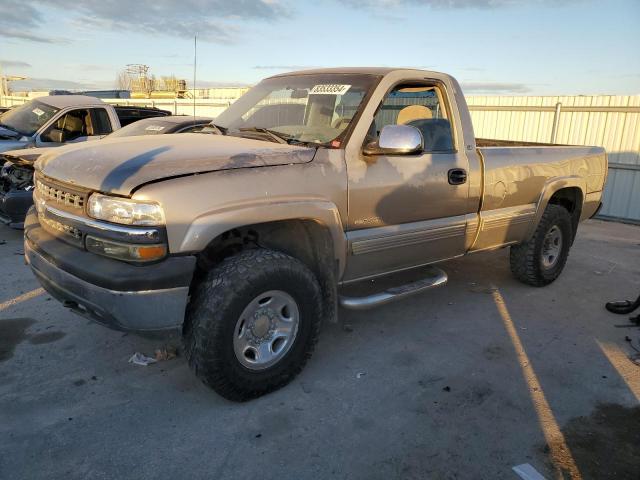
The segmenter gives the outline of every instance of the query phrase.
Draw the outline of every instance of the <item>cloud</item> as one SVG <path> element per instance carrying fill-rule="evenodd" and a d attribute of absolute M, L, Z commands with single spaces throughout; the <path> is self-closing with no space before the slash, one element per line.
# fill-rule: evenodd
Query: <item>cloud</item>
<path fill-rule="evenodd" d="M 30 79 L 11 82 L 11 90 L 16 91 L 45 90 L 53 90 L 57 89 L 64 90 L 78 90 L 100 88 L 100 82 L 80 82 L 46 78 L 28 78 Z"/>
<path fill-rule="evenodd" d="M 19 0 L 3 0 L 2 5 L 0 8 L 0 26 L 2 30 L 18 26 L 23 27 L 36 27 L 42 18 L 41 13 L 32 5 L 25 1 Z"/>
<path fill-rule="evenodd" d="M 391 7 L 411 6 L 426 7 L 430 7 L 436 9 L 493 9 L 523 5 L 529 5 L 532 3 L 555 5 L 566 3 L 574 3 L 579 0 L 538 0 L 533 2 L 530 0 L 343 0 L 343 3 L 356 8 L 381 9 L 387 9 Z"/>
<path fill-rule="evenodd" d="M 191 39 L 197 34 L 198 38 L 204 41 L 219 43 L 234 43 L 239 39 L 238 25 L 243 25 L 248 21 L 276 21 L 290 15 L 290 10 L 277 1 L 269 0 L 184 0 L 177 2 L 170 0 L 84 0 L 80 3 L 76 0 L 58 0 L 53 4 L 46 0 L 2 0 L 3 4 L 0 8 L 0 36 L 43 43 L 58 43 L 60 39 L 39 34 L 37 30 L 44 25 L 46 17 L 41 11 L 46 10 L 65 13 L 71 25 L 77 28 L 112 30 L 121 34 L 132 33 L 143 33 Z"/>
<path fill-rule="evenodd" d="M 41 11 L 27 1 L 17 0 L 2 0 L 0 7 L 0 37 L 19 40 L 23 40 L 40 43 L 60 43 L 65 41 L 61 38 L 42 35 L 34 31 L 42 23 L 43 19 Z"/>
<path fill-rule="evenodd" d="M 482 82 L 460 82 L 464 93 L 514 94 L 522 94 L 530 92 L 531 88 L 525 84 L 519 83 Z"/>
<path fill-rule="evenodd" d="M 0 59 L 0 66 L 6 68 L 30 68 L 33 66 L 32 65 L 28 63 L 23 61 L 5 60 Z"/>
<path fill-rule="evenodd" d="M 39 43 L 56 44 L 60 44 L 69 43 L 69 40 L 59 37 L 52 37 L 44 36 L 24 31 L 19 31 L 8 28 L 0 30 L 0 37 L 4 37 L 12 39 L 29 41 Z"/>

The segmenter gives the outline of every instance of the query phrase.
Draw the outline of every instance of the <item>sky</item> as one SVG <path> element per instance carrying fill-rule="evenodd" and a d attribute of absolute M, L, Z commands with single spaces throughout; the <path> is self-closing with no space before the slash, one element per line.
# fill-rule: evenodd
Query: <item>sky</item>
<path fill-rule="evenodd" d="M 190 88 L 193 80 L 194 35 L 198 37 L 196 87 L 251 85 L 268 76 L 286 71 L 317 67 L 354 66 L 396 66 L 448 72 L 458 78 L 467 94 L 523 95 L 640 94 L 640 0 L 333 0 L 180 0 L 0 0 L 0 67 L 3 73 L 30 77 L 28 81 L 12 83 L 14 89 L 53 89 L 114 88 L 117 73 L 130 63 L 147 64 L 154 76 L 173 75 L 188 80 Z"/>

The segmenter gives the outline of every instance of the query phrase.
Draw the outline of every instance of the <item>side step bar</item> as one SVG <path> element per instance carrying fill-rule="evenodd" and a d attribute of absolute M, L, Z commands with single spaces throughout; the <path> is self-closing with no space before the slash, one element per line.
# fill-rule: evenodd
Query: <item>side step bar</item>
<path fill-rule="evenodd" d="M 384 291 L 365 296 L 358 297 L 340 295 L 339 300 L 340 305 L 345 308 L 355 310 L 363 310 L 380 306 L 387 303 L 408 297 L 409 296 L 423 292 L 432 288 L 438 287 L 446 284 L 448 280 L 447 273 L 436 267 L 431 266 L 430 271 L 430 275 L 422 279 L 402 285 L 388 288 Z"/>

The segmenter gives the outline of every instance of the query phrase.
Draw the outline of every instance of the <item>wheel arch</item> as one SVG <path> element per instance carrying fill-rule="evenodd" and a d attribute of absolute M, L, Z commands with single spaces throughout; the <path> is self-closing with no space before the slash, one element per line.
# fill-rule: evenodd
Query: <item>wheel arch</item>
<path fill-rule="evenodd" d="M 303 214 L 301 204 L 273 205 L 262 208 L 251 208 L 244 211 L 236 210 L 198 220 L 197 225 L 191 227 L 182 246 L 196 252 L 198 262 L 194 283 L 223 259 L 244 249 L 262 247 L 283 252 L 299 260 L 312 270 L 319 282 L 325 296 L 328 309 L 324 317 L 334 322 L 337 317 L 337 284 L 345 268 L 346 242 L 341 220 L 336 207 L 328 202 L 320 204 L 316 202 L 312 209 L 307 208 Z M 260 220 L 251 222 L 251 218 Z"/>
<path fill-rule="evenodd" d="M 571 217 L 573 238 L 572 243 L 575 236 L 580 219 L 583 204 L 585 196 L 585 179 L 578 176 L 565 176 L 567 177 L 555 178 L 550 180 L 545 184 L 537 205 L 535 217 L 525 240 L 528 240 L 532 237 L 540 221 L 545 210 L 549 204 L 553 204 L 560 205 L 567 209 Z"/>

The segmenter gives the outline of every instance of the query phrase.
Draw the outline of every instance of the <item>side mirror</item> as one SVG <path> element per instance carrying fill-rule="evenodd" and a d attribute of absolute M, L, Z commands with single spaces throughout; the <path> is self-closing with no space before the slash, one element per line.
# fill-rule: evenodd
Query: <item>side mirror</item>
<path fill-rule="evenodd" d="M 364 147 L 363 151 L 364 155 L 370 156 L 377 155 L 401 155 L 422 153 L 424 146 L 424 140 L 421 132 L 417 128 L 407 125 L 386 125 L 382 130 L 378 141 L 371 142 Z"/>

